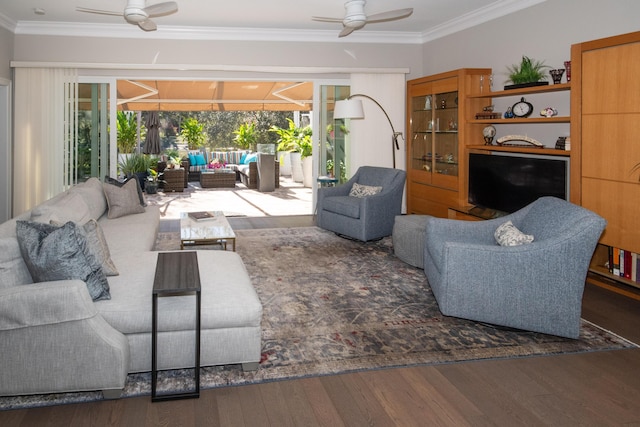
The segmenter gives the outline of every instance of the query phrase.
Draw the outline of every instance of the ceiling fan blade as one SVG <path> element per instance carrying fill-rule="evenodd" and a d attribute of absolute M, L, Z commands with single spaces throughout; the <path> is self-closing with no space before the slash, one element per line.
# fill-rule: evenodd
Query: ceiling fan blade
<path fill-rule="evenodd" d="M 347 36 L 353 32 L 357 28 L 347 27 L 345 26 L 338 36 L 339 38 Z"/>
<path fill-rule="evenodd" d="M 159 3 L 145 7 L 144 10 L 148 15 L 150 17 L 156 17 L 169 15 L 174 13 L 178 11 L 178 4 L 173 1 L 167 2 Z"/>
<path fill-rule="evenodd" d="M 93 9 L 81 7 L 76 7 L 76 11 L 87 13 L 115 16 L 123 16 L 123 12 L 104 11 L 106 10 Z"/>
<path fill-rule="evenodd" d="M 157 25 L 152 20 L 148 19 L 139 22 L 138 25 L 142 30 L 147 31 L 153 31 L 157 30 Z"/>
<path fill-rule="evenodd" d="M 325 22 L 340 23 L 343 21 L 343 18 L 338 18 L 322 17 L 314 16 L 313 15 L 312 20 L 321 22 Z"/>
<path fill-rule="evenodd" d="M 380 13 L 372 15 L 367 17 L 367 23 L 373 23 L 391 21 L 405 18 L 409 16 L 413 13 L 413 8 L 409 8 L 405 9 L 401 9 Z"/>

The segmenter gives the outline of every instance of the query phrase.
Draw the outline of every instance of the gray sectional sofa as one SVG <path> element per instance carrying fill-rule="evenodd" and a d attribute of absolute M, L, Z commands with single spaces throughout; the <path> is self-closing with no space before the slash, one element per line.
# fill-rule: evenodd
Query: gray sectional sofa
<path fill-rule="evenodd" d="M 152 289 L 158 252 L 152 251 L 156 240 L 160 217 L 157 206 L 138 207 L 135 213 L 109 218 L 116 208 L 105 195 L 104 184 L 93 178 L 49 200 L 29 211 L 0 225 L 0 395 L 12 395 L 94 390 L 102 390 L 108 398 L 119 396 L 128 373 L 151 371 Z M 256 369 L 261 355 L 261 325 L 262 306 L 240 257 L 235 252 L 203 250 L 197 252 L 202 289 L 201 340 L 201 365 L 243 364 L 244 369 Z M 25 243 L 20 244 L 16 232 L 17 221 L 62 224 L 72 221 L 81 224 L 96 219 L 108 245 L 109 256 L 119 275 L 107 276 L 109 298 L 93 301 L 85 281 L 77 279 L 49 281 L 34 283 L 23 255 Z M 193 295 L 159 299 L 158 369 L 193 367 L 195 311 Z"/>

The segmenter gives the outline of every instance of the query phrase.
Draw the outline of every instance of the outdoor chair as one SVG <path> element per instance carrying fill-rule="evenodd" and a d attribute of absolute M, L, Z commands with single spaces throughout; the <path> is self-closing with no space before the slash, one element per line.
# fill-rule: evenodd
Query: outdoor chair
<path fill-rule="evenodd" d="M 363 241 L 375 240 L 392 234 L 395 216 L 400 214 L 406 174 L 403 170 L 379 167 L 363 166 L 358 169 L 353 177 L 343 185 L 332 187 L 323 187 L 318 190 L 317 199 L 317 214 L 316 223 L 319 227 L 334 232 L 339 235 Z M 377 191 L 376 194 L 366 195 L 370 191 Z"/>
<path fill-rule="evenodd" d="M 430 217 L 426 219 L 424 257 L 424 271 L 440 309 L 445 315 L 514 328 L 573 338 L 579 337 L 582 299 L 588 267 L 598 240 L 606 224 L 606 220 L 590 211 L 555 197 L 542 197 L 514 213 L 500 218 L 484 221 L 464 221 Z M 515 246 L 503 246 L 497 243 L 496 229 L 510 220 L 517 230 L 510 230 L 516 235 L 520 232 L 533 237 L 533 241 Z"/>

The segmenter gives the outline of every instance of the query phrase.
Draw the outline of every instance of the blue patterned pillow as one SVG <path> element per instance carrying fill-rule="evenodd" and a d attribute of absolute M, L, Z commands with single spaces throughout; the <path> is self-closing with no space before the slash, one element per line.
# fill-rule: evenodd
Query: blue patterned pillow
<path fill-rule="evenodd" d="M 92 254 L 85 237 L 77 228 L 76 224 L 70 221 L 59 227 L 48 224 L 29 221 L 16 221 L 16 234 L 22 256 L 34 282 L 40 282 L 77 279 L 82 280 L 86 283 L 90 296 L 94 300 L 110 299 L 109 286 L 101 265 Z"/>

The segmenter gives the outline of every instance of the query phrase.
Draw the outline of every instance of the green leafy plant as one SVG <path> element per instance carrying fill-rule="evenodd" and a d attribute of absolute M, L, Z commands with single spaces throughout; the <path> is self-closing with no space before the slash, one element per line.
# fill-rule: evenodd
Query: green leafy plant
<path fill-rule="evenodd" d="M 310 126 L 300 127 L 296 126 L 293 120 L 287 118 L 288 124 L 288 128 L 284 128 L 273 126 L 268 130 L 277 133 L 279 137 L 277 142 L 278 142 L 277 150 L 281 151 L 300 152 L 302 158 L 310 156 L 312 153 L 312 131 Z"/>
<path fill-rule="evenodd" d="M 117 145 L 119 153 L 134 153 L 138 141 L 138 132 L 136 115 L 132 112 L 118 111 L 116 116 L 117 138 Z M 141 140 L 145 138 L 146 128 L 141 124 L 140 135 Z"/>
<path fill-rule="evenodd" d="M 237 130 L 233 131 L 235 135 L 234 140 L 239 147 L 243 149 L 252 149 L 257 141 L 257 135 L 255 123 L 251 122 L 252 123 L 242 123 Z"/>
<path fill-rule="evenodd" d="M 206 135 L 203 130 L 205 125 L 199 123 L 197 119 L 193 118 L 187 118 L 182 122 L 181 127 L 180 136 L 183 141 L 187 143 L 189 149 L 192 150 L 198 149 L 200 147 L 206 142 Z"/>
<path fill-rule="evenodd" d="M 520 65 L 516 64 L 507 67 L 509 80 L 507 80 L 515 84 L 519 84 L 536 82 L 546 80 L 547 76 L 545 72 L 546 69 L 551 68 L 546 65 L 545 66 L 543 61 L 535 60 L 523 55 Z"/>
<path fill-rule="evenodd" d="M 128 156 L 118 163 L 118 167 L 121 173 L 126 176 L 131 176 L 137 173 L 147 172 L 152 166 L 156 166 L 158 159 L 154 156 L 150 156 L 143 154 L 139 154 L 135 153 Z"/>

